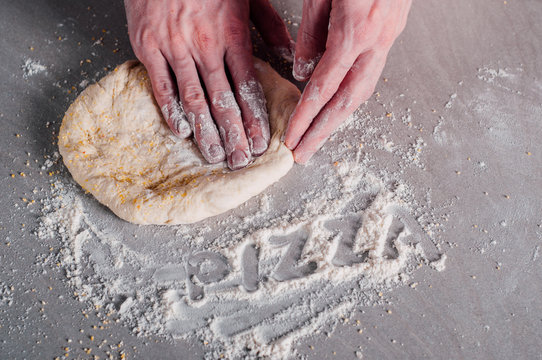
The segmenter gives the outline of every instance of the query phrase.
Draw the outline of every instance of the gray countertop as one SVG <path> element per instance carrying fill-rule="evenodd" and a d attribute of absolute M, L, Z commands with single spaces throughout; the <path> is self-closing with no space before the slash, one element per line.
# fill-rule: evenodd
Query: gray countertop
<path fill-rule="evenodd" d="M 438 359 L 542 359 L 542 261 L 539 250 L 542 245 L 542 29 L 542 2 L 537 0 L 512 0 L 446 1 L 428 0 L 414 2 L 406 29 L 395 44 L 377 89 L 381 97 L 373 97 L 362 110 L 375 116 L 387 113 L 410 114 L 413 129 L 405 129 L 400 120 L 376 134 L 405 147 L 420 135 L 425 142 L 423 167 L 401 167 L 392 153 L 369 147 L 375 168 L 400 172 L 423 202 L 448 219 L 437 240 L 447 257 L 446 269 L 440 273 L 425 267 L 411 274 L 418 287 L 399 286 L 388 294 L 387 304 L 367 307 L 356 315 L 363 325 L 363 337 L 351 325 L 339 324 L 329 336 L 315 335 L 296 345 L 299 353 L 311 358 L 353 358 L 360 347 L 365 359 L 425 358 Z M 29 205 L 22 202 L 36 188 L 45 197 L 50 186 L 48 173 L 39 173 L 45 157 L 56 152 L 55 138 L 64 112 L 88 81 L 94 82 L 118 64 L 134 57 L 127 36 L 123 6 L 121 1 L 1 1 L 0 44 L 0 150 L 0 345 L 0 359 L 51 359 L 71 349 L 70 357 L 90 358 L 82 349 L 92 346 L 91 335 L 122 347 L 93 349 L 92 355 L 120 357 L 123 351 L 127 358 L 202 358 L 204 345 L 196 342 L 136 336 L 121 323 L 110 323 L 102 333 L 92 329 L 101 320 L 76 299 L 62 271 L 47 271 L 37 263 L 57 243 L 38 241 L 32 230 L 38 226 L 39 204 Z M 333 141 L 306 167 L 296 166 L 285 179 L 283 186 L 270 189 L 271 195 L 330 165 Z M 297 31 L 300 11 L 299 2 L 273 1 L 287 21 L 293 34 Z M 38 62 L 46 69 L 33 75 L 23 68 L 27 60 Z M 96 203 L 88 208 L 106 216 L 114 216 Z M 69 173 L 58 163 L 55 176 L 69 178 Z M 270 58 L 264 46 L 258 45 L 255 53 L 264 58 Z M 283 75 L 288 77 L 288 68 L 274 60 Z"/>

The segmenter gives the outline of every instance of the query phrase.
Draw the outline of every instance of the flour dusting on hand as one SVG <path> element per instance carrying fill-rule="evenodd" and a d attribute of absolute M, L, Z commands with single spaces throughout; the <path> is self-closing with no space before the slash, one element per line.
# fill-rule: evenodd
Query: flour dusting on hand
<path fill-rule="evenodd" d="M 228 110 L 233 111 L 235 115 L 240 116 L 241 114 L 239 107 L 235 99 L 235 97 L 232 91 L 223 91 L 218 94 L 218 97 L 214 97 L 211 103 L 219 109 L 224 111 Z"/>
<path fill-rule="evenodd" d="M 23 76 L 25 79 L 31 76 L 44 72 L 47 68 L 38 61 L 30 59 L 26 59 L 22 67 L 23 72 Z"/>
<path fill-rule="evenodd" d="M 178 97 L 172 97 L 168 103 L 162 106 L 161 110 L 164 117 L 168 122 L 172 128 L 181 138 L 185 138 L 191 135 L 192 129 L 190 125 L 189 120 L 184 110 L 183 106 Z"/>

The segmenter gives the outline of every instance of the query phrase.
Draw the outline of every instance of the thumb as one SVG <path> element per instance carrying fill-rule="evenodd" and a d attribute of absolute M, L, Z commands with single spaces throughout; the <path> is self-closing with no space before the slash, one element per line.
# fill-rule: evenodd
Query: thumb
<path fill-rule="evenodd" d="M 297 80 L 302 82 L 309 79 L 325 49 L 328 31 L 329 19 L 331 8 L 331 0 L 325 0 L 323 1 L 304 1 L 303 6 L 302 21 L 298 32 L 295 56 L 293 70 L 293 77 Z"/>
<path fill-rule="evenodd" d="M 278 55 L 287 61 L 292 62 L 294 53 L 295 45 L 284 22 L 280 16 L 272 6 L 268 0 L 250 0 L 250 17 L 255 26 L 266 44 Z"/>

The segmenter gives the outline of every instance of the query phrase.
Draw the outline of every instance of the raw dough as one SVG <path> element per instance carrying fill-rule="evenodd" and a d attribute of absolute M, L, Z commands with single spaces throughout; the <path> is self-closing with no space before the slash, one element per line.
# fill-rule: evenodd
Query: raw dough
<path fill-rule="evenodd" d="M 266 97 L 272 136 L 269 148 L 266 153 L 244 169 L 231 172 L 224 163 L 212 165 L 207 164 L 191 139 L 180 139 L 174 136 L 167 126 L 153 97 L 150 82 L 144 66 L 136 61 L 127 61 L 97 83 L 84 90 L 66 112 L 59 134 L 59 146 L 64 162 L 77 182 L 121 218 L 136 224 L 181 224 L 192 223 L 219 214 L 236 207 L 262 191 L 285 175 L 293 165 L 293 154 L 281 143 L 280 139 L 290 115 L 296 105 L 300 95 L 296 87 L 276 73 L 267 63 L 255 58 L 255 67 Z"/>

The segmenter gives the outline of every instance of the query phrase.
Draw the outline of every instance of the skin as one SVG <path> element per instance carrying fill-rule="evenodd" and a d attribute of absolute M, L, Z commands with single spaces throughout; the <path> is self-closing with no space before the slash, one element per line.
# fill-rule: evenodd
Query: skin
<path fill-rule="evenodd" d="M 249 16 L 268 45 L 283 55 L 291 54 L 292 41 L 283 22 L 267 0 L 243 0 L 227 1 L 205 0 L 125 0 L 130 40 L 135 54 L 148 70 L 156 101 L 173 133 L 184 139 L 192 134 L 204 158 L 212 164 L 227 159 L 228 166 L 233 170 L 245 167 L 254 156 L 259 156 L 267 150 L 270 134 L 264 95 L 261 86 L 256 79 L 253 63 L 249 24 Z"/>
<path fill-rule="evenodd" d="M 329 136 L 357 107 L 371 96 L 384 67 L 388 53 L 395 40 L 404 29 L 412 0 L 304 0 L 302 22 L 298 33 L 293 71 L 294 78 L 301 81 L 309 80 L 298 104 L 289 121 L 284 141 L 287 147 L 294 152 L 295 162 L 306 163 L 325 142 Z"/>

